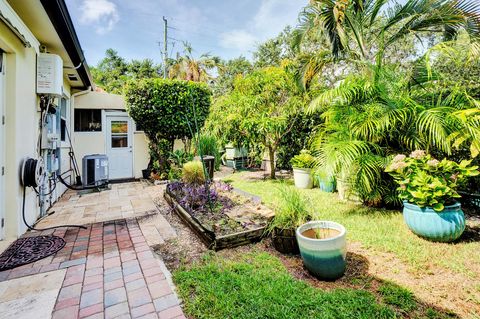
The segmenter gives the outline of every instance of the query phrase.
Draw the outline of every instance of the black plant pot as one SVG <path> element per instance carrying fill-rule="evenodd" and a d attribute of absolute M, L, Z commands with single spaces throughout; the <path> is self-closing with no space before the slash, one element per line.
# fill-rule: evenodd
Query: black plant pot
<path fill-rule="evenodd" d="M 272 238 L 273 245 L 276 250 L 284 254 L 290 254 L 299 255 L 299 248 L 296 237 L 295 233 L 296 229 L 284 229 L 274 228 Z"/>
<path fill-rule="evenodd" d="M 204 154 L 203 159 L 210 180 L 213 179 L 215 166 L 215 156 L 205 155 Z M 200 156 L 196 156 L 195 159 L 200 161 L 201 160 Z"/>
<path fill-rule="evenodd" d="M 149 179 L 151 174 L 151 170 L 149 169 L 143 169 L 142 172 L 142 177 L 145 179 Z"/>

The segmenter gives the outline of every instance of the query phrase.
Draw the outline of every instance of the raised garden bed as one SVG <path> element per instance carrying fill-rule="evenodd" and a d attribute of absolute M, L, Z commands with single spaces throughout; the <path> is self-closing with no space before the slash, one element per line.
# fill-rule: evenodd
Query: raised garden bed
<path fill-rule="evenodd" d="M 240 191 L 234 189 L 228 184 L 221 182 L 215 182 L 210 185 L 210 189 L 208 193 L 204 185 L 198 186 L 187 185 L 181 182 L 172 182 L 167 185 L 164 197 L 176 213 L 197 235 L 210 249 L 217 250 L 234 247 L 258 241 L 264 234 L 265 228 L 269 220 L 273 216 L 273 212 L 261 203 L 258 199 Z"/>

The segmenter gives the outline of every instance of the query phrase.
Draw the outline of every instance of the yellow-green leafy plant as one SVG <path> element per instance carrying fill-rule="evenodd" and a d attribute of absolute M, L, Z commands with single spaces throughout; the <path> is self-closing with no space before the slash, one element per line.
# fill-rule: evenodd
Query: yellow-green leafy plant
<path fill-rule="evenodd" d="M 204 169 L 201 161 L 191 161 L 184 164 L 182 170 L 182 181 L 187 184 L 201 185 L 205 182 L 205 178 Z"/>
<path fill-rule="evenodd" d="M 420 207 L 431 207 L 436 211 L 442 211 L 446 205 L 453 204 L 456 198 L 462 197 L 457 192 L 458 187 L 464 183 L 467 177 L 479 175 L 478 167 L 470 165 L 471 161 L 464 160 L 459 163 L 445 159 L 439 161 L 424 151 L 420 150 L 415 150 L 408 157 L 402 154 L 395 156 L 391 164 L 387 167 L 386 172 L 390 173 L 399 185 L 398 190 L 400 199 L 416 205 Z"/>
<path fill-rule="evenodd" d="M 290 162 L 293 168 L 304 169 L 309 169 L 314 167 L 315 163 L 315 159 L 310 153 L 308 150 L 303 150 L 299 153 L 301 154 L 296 155 L 292 158 Z"/>

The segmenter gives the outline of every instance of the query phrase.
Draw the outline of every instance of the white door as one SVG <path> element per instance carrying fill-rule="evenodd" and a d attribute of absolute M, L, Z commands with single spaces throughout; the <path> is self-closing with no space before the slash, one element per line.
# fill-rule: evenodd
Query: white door
<path fill-rule="evenodd" d="M 5 96 L 6 92 L 5 87 L 5 54 L 0 49 L 0 240 L 4 238 L 5 208 L 5 166 L 5 145 L 6 141 L 5 136 L 6 131 L 5 128 Z"/>
<path fill-rule="evenodd" d="M 109 162 L 109 179 L 114 179 L 133 178 L 133 158 L 132 145 L 133 141 L 132 134 L 132 122 L 128 116 L 112 116 L 106 115 L 106 132 L 107 130 L 106 138 L 107 154 Z"/>

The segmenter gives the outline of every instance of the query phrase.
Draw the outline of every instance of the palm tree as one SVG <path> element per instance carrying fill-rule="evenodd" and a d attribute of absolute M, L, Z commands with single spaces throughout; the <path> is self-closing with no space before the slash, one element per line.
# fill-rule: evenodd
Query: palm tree
<path fill-rule="evenodd" d="M 169 72 L 169 78 L 198 82 L 207 82 L 212 79 L 208 71 L 220 65 L 220 59 L 217 57 L 213 57 L 208 54 L 203 54 L 197 59 L 192 55 L 193 50 L 190 44 L 184 41 L 184 56 L 179 56 L 174 60 L 170 62 L 171 66 Z"/>
<path fill-rule="evenodd" d="M 478 40 L 480 33 L 480 3 L 476 0 L 408 0 L 402 5 L 395 0 L 310 0 L 310 4 L 305 7 L 299 18 L 300 22 L 297 32 L 297 45 L 313 34 L 316 38 L 324 38 L 332 55 L 326 58 L 337 60 L 348 59 L 357 63 L 374 63 L 381 65 L 389 52 L 397 52 L 402 46 L 402 41 L 413 42 L 412 36 L 418 39 L 437 34 L 443 35 L 444 40 L 453 40 L 462 29 Z M 319 59 L 326 56 L 324 52 L 320 51 L 316 58 L 304 60 L 300 68 L 304 70 L 304 83 L 322 71 Z M 313 67 L 308 66 L 313 60 Z"/>
<path fill-rule="evenodd" d="M 353 189 L 365 203 L 376 204 L 381 202 L 394 203 L 396 199 L 391 179 L 383 173 L 390 156 L 396 153 L 408 153 L 417 149 L 422 149 L 439 154 L 450 155 L 455 148 L 469 149 L 472 157 L 476 157 L 480 152 L 480 101 L 470 96 L 464 86 L 445 85 L 446 77 L 435 69 L 431 58 L 433 52 L 429 51 L 410 77 L 393 66 L 385 66 L 371 65 L 365 68 L 363 73 L 350 75 L 335 88 L 325 91 L 312 101 L 309 107 L 310 112 L 320 111 L 325 122 L 317 137 L 313 146 L 319 168 L 330 175 L 345 177 Z M 452 43 L 447 50 L 445 45 L 439 46 L 458 59 L 462 59 L 460 52 L 476 52 L 462 45 Z M 467 59 L 462 63 L 469 63 Z"/>
<path fill-rule="evenodd" d="M 408 0 L 402 5 L 393 0 L 311 0 L 300 17 L 300 30 L 304 32 L 317 32 L 322 33 L 328 37 L 333 55 L 338 58 L 348 50 L 355 50 L 358 55 L 365 59 L 369 59 L 373 55 L 380 58 L 385 50 L 399 40 L 411 34 L 418 36 L 429 33 L 436 33 L 443 34 L 446 39 L 453 39 L 462 29 L 475 36 L 480 36 L 480 4 L 475 0 Z M 373 29 L 378 29 L 378 33 L 372 38 L 371 34 Z"/>

